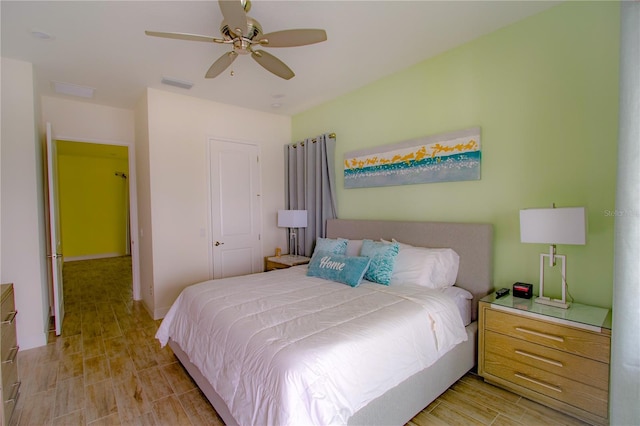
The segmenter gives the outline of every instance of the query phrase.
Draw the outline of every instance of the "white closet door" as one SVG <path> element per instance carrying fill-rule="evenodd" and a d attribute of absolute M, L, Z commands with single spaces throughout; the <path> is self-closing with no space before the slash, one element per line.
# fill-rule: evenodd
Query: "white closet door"
<path fill-rule="evenodd" d="M 259 156 L 259 150 L 256 145 L 210 139 L 210 171 L 211 205 L 213 272 L 214 279 L 260 272 L 263 270 L 261 243 L 261 219 Z"/>

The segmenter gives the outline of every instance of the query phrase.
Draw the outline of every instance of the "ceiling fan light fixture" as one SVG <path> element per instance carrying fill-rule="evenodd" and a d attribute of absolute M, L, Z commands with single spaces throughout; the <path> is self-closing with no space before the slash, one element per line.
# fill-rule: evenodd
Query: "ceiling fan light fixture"
<path fill-rule="evenodd" d="M 162 77 L 161 82 L 163 84 L 172 86 L 188 90 L 192 88 L 194 84 L 194 83 L 187 81 L 177 79 L 170 77 Z"/>

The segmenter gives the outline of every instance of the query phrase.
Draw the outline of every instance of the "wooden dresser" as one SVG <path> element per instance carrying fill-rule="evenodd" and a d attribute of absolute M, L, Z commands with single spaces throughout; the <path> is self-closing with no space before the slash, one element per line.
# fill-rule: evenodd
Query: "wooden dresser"
<path fill-rule="evenodd" d="M 515 392 L 527 398 L 567 413 L 593 424 L 608 424 L 609 364 L 610 360 L 611 314 L 610 310 L 578 304 L 573 304 L 568 310 L 537 304 L 532 300 L 514 298 L 510 295 L 497 299 L 492 294 L 479 301 L 479 355 L 478 372 L 487 381 Z"/>
<path fill-rule="evenodd" d="M 16 405 L 19 393 L 20 383 L 18 377 L 18 373 L 17 356 L 19 348 L 17 342 L 15 318 L 17 314 L 15 308 L 13 284 L 0 284 L 1 295 L 0 316 L 1 322 L 0 345 L 0 357 L 1 361 L 0 366 L 0 395 L 2 398 L 2 408 L 0 409 L 1 425 L 5 426 L 9 424 L 10 419 Z"/>

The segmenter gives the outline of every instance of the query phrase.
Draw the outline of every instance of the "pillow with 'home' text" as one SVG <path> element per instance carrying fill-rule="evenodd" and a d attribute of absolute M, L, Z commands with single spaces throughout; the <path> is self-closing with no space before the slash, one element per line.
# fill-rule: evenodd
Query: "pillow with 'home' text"
<path fill-rule="evenodd" d="M 369 257 L 349 256 L 324 252 L 315 252 L 309 264 L 307 275 L 347 284 L 352 287 L 357 287 L 363 278 L 370 262 Z"/>

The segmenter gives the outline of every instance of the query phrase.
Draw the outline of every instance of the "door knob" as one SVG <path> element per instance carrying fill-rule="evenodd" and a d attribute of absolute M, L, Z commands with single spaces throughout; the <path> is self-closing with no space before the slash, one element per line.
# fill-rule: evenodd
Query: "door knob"
<path fill-rule="evenodd" d="M 215 246 L 219 246 L 225 244 L 222 242 L 216 241 L 215 244 Z"/>

